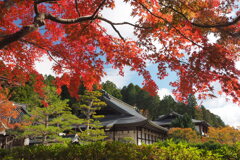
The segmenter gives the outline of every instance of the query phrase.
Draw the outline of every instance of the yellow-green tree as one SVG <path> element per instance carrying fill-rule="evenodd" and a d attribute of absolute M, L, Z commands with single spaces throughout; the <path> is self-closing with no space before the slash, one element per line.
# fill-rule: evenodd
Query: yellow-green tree
<path fill-rule="evenodd" d="M 45 94 L 45 98 L 44 102 L 45 106 L 39 107 L 35 107 L 30 113 L 31 116 L 26 118 L 25 121 L 29 123 L 31 125 L 26 125 L 22 127 L 23 132 L 22 136 L 31 138 L 33 139 L 40 138 L 43 144 L 45 144 L 51 142 L 59 142 L 64 140 L 65 141 L 67 139 L 62 139 L 59 135 L 59 133 L 63 133 L 64 131 L 71 130 L 73 125 L 77 124 L 81 124 L 83 121 L 79 118 L 71 113 L 71 108 L 67 105 L 68 100 L 61 100 L 59 96 L 58 96 L 56 92 L 56 88 L 52 86 L 46 86 L 44 89 Z"/>
<path fill-rule="evenodd" d="M 236 129 L 232 127 L 227 126 L 227 127 L 218 128 L 210 127 L 209 126 L 209 130 L 207 134 L 208 136 L 204 138 L 204 139 L 208 141 L 212 141 L 224 144 L 235 144 L 235 143 L 240 141 L 240 130 Z"/>
<path fill-rule="evenodd" d="M 200 142 L 201 140 L 199 135 L 197 135 L 196 131 L 191 128 L 171 128 L 168 132 L 169 137 L 175 139 L 185 140 L 189 142 Z"/>
<path fill-rule="evenodd" d="M 100 122 L 98 119 L 101 118 L 103 118 L 103 115 L 97 115 L 97 111 L 101 109 L 101 107 L 106 106 L 106 103 L 102 101 L 101 101 L 100 97 L 102 96 L 102 93 L 98 91 L 85 91 L 83 95 L 80 95 L 80 99 L 79 102 L 75 103 L 74 106 L 75 109 L 80 111 L 80 115 L 82 119 L 83 117 L 83 127 L 79 129 L 81 130 L 80 137 L 81 140 L 87 142 L 91 142 L 101 140 L 105 138 L 106 137 L 104 131 Z"/>

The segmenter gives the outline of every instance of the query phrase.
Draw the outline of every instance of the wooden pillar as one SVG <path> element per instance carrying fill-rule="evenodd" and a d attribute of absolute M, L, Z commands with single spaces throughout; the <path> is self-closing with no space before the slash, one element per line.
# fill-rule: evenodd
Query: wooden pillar
<path fill-rule="evenodd" d="M 115 141 L 115 126 L 113 129 L 113 141 Z"/>

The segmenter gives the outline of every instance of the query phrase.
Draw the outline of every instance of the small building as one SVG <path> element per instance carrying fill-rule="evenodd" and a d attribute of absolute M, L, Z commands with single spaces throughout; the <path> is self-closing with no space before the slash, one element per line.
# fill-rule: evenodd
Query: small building
<path fill-rule="evenodd" d="M 14 135 L 10 135 L 5 132 L 9 129 L 3 122 L 0 121 L 0 148 L 10 148 L 14 146 L 18 146 L 27 145 L 29 144 L 29 140 L 28 138 L 22 139 L 16 139 Z M 16 118 L 10 117 L 6 117 L 10 122 L 12 124 L 19 123 L 21 122 L 24 115 L 28 115 L 25 104 L 13 103 L 17 106 L 16 109 L 17 113 L 18 111 L 18 116 Z"/>
<path fill-rule="evenodd" d="M 102 115 L 105 117 L 99 120 L 102 124 L 108 137 L 108 139 L 115 141 L 121 141 L 125 139 L 125 138 L 129 138 L 133 140 L 136 144 L 140 145 L 141 144 L 151 144 L 159 140 L 165 139 L 167 135 L 167 129 L 163 127 L 158 125 L 154 122 L 148 119 L 142 115 L 132 106 L 106 93 L 105 93 L 102 100 L 107 104 L 107 105 L 97 112 L 97 114 Z"/>
<path fill-rule="evenodd" d="M 160 115 L 157 119 L 157 120 L 153 122 L 157 123 L 160 126 L 164 127 L 168 129 L 169 129 L 173 126 L 171 126 L 173 120 L 174 120 L 178 117 L 184 116 L 180 114 L 175 112 L 171 112 L 171 113 L 164 115 Z M 202 135 L 206 135 L 207 131 L 208 133 L 208 128 L 210 125 L 206 122 L 204 120 L 200 120 L 192 119 L 192 122 L 195 126 L 196 131 L 200 133 Z"/>

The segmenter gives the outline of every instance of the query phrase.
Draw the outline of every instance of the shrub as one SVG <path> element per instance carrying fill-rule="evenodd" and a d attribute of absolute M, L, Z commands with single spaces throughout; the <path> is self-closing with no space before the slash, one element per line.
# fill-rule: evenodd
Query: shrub
<path fill-rule="evenodd" d="M 185 142 L 179 142 L 177 143 L 172 140 L 165 140 L 167 141 L 157 143 L 150 145 L 144 145 L 138 146 L 134 144 L 130 143 L 114 142 L 99 142 L 91 143 L 86 145 L 78 144 L 71 144 L 67 145 L 61 144 L 54 144 L 47 146 L 41 145 L 35 146 L 19 147 L 8 150 L 0 149 L 0 159 L 7 160 L 167 160 L 165 159 L 174 160 L 226 160 L 224 159 L 235 160 L 240 159 L 240 143 L 233 146 L 219 144 L 210 142 L 202 144 L 192 144 Z"/>
<path fill-rule="evenodd" d="M 174 139 L 176 140 L 181 139 L 179 140 L 184 140 L 190 142 L 199 142 L 200 140 L 200 136 L 197 135 L 196 131 L 191 128 L 171 128 L 168 132 L 169 137 Z"/>

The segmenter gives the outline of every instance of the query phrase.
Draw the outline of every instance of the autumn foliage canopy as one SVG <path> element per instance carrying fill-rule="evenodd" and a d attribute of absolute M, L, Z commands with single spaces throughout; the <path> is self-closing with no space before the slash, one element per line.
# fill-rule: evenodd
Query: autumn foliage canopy
<path fill-rule="evenodd" d="M 67 85 L 73 96 L 77 94 L 77 89 L 81 81 L 89 89 L 95 84 L 99 83 L 105 74 L 103 65 L 110 64 L 115 68 L 119 69 L 122 75 L 124 66 L 130 66 L 131 70 L 136 71 L 144 78 L 143 87 L 154 94 L 157 90 L 157 86 L 146 68 L 146 63 L 150 62 L 158 66 L 158 78 L 163 79 L 168 75 L 167 69 L 177 73 L 178 80 L 170 84 L 175 88 L 174 93 L 179 100 L 183 100 L 191 93 L 201 93 L 198 98 L 204 98 L 212 95 L 213 87 L 211 82 L 219 82 L 222 88 L 222 92 L 233 97 L 233 102 L 240 102 L 240 85 L 239 81 L 240 71 L 236 69 L 235 62 L 239 60 L 240 42 L 240 16 L 238 0 L 158 0 L 123 0 L 123 3 L 127 3 L 132 6 L 132 16 L 137 18 L 137 22 L 113 22 L 102 16 L 102 11 L 106 8 L 114 9 L 116 1 L 110 0 L 0 0 L 0 58 L 1 62 L 0 77 L 9 81 L 21 83 L 28 80 L 30 74 L 37 75 L 36 91 L 40 92 L 42 77 L 34 70 L 34 63 L 45 55 L 55 62 L 53 68 L 58 76 L 56 82 L 57 86 Z M 134 28 L 137 40 L 126 39 L 117 28 L 121 25 L 127 25 Z M 103 23 L 108 23 L 119 36 L 109 35 L 107 29 L 103 27 Z M 215 35 L 218 40 L 214 43 L 209 42 L 208 35 Z"/>

